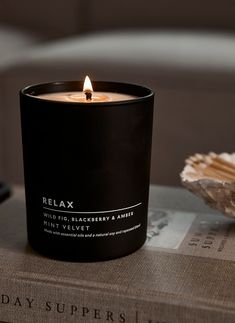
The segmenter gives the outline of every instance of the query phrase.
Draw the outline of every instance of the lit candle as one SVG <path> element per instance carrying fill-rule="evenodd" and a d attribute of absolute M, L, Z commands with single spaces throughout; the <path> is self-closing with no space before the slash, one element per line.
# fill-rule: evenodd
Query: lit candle
<path fill-rule="evenodd" d="M 122 93 L 110 92 L 101 92 L 99 91 L 93 92 L 93 88 L 89 77 L 87 76 L 86 76 L 83 87 L 83 91 L 60 92 L 56 92 L 43 94 L 37 96 L 43 99 L 55 101 L 66 102 L 85 102 L 83 103 L 102 102 L 107 102 L 124 101 L 134 99 L 138 97 L 136 96 Z"/>
<path fill-rule="evenodd" d="M 129 254 L 142 246 L 146 238 L 151 147 L 154 92 L 145 87 L 131 84 L 110 82 L 93 82 L 94 91 L 88 78 L 84 81 L 56 82 L 29 86 L 22 90 L 20 95 L 21 105 L 22 140 L 23 144 L 26 201 L 27 211 L 28 241 L 33 248 L 41 253 L 54 258 L 76 261 L 92 261 L 112 259 Z"/>

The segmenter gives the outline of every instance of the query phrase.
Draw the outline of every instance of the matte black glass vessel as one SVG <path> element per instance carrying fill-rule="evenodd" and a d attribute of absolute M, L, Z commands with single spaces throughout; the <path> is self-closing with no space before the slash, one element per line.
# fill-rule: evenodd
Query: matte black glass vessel
<path fill-rule="evenodd" d="M 125 101 L 94 103 L 61 102 L 42 99 L 38 95 L 57 92 L 76 91 L 81 91 L 84 82 L 58 82 L 30 86 L 23 89 L 20 94 L 23 150 L 26 197 L 28 237 L 29 244 L 37 251 L 52 258 L 74 261 L 97 261 L 117 258 L 131 253 L 139 248 L 144 244 L 146 236 L 150 168 L 152 128 L 154 94 L 147 88 L 141 86 L 121 83 L 103 82 L 93 82 L 94 91 L 117 92 L 138 96 L 137 98 Z"/>

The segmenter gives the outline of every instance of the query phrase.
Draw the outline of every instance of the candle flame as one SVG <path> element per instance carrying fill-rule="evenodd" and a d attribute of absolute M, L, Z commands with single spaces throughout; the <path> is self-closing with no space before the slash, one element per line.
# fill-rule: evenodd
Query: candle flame
<path fill-rule="evenodd" d="M 92 84 L 89 77 L 87 76 L 86 76 L 83 87 L 83 91 L 84 93 L 89 92 L 93 92 Z"/>

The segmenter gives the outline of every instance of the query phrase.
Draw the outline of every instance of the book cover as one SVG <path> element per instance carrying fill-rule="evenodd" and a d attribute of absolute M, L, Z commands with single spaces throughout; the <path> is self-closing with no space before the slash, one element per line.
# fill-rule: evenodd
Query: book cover
<path fill-rule="evenodd" d="M 194 196 L 183 189 L 159 187 L 152 187 L 150 195 L 149 224 L 146 244 L 138 251 L 128 256 L 111 261 L 92 263 L 77 263 L 57 261 L 41 256 L 33 251 L 27 244 L 24 193 L 22 189 L 17 188 L 11 198 L 0 206 L 0 320 L 13 323 L 76 322 L 155 323 L 229 323 L 235 322 L 235 264 L 235 226 L 233 221 L 208 208 Z"/>

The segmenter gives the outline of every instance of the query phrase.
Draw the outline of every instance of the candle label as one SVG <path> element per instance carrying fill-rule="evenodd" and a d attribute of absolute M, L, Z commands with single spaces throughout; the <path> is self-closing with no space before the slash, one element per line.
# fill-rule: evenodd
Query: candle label
<path fill-rule="evenodd" d="M 42 221 L 43 231 L 47 234 L 77 238 L 97 238 L 117 236 L 128 233 L 141 227 L 140 217 L 138 216 L 139 210 L 142 206 L 142 202 L 139 202 L 133 205 L 117 209 L 92 211 L 84 211 L 78 210 L 75 201 L 60 200 L 46 197 L 42 197 L 42 205 L 43 213 Z"/>

